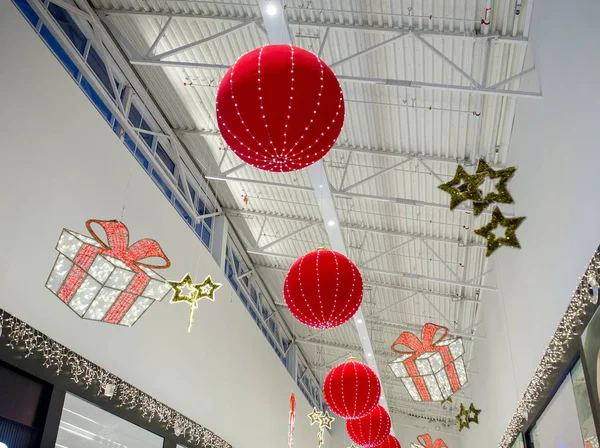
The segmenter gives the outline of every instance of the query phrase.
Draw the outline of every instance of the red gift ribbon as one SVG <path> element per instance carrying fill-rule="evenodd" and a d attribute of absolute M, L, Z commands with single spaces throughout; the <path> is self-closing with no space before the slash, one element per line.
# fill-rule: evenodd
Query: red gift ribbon
<path fill-rule="evenodd" d="M 73 261 L 74 266 L 56 295 L 67 304 L 84 281 L 88 270 L 98 254 L 109 256 L 120 260 L 133 270 L 136 274 L 125 291 L 121 293 L 106 314 L 103 320 L 110 323 L 118 323 L 122 318 L 138 296 L 142 293 L 151 279 L 139 266 L 144 266 L 149 268 L 160 269 L 168 268 L 171 263 L 162 250 L 158 242 L 150 239 L 143 239 L 129 246 L 129 231 L 123 223 L 115 220 L 106 221 L 91 219 L 86 222 L 86 227 L 94 239 L 99 243 L 101 247 L 84 244 Z M 151 257 L 158 257 L 165 261 L 165 265 L 154 265 L 139 261 Z M 100 225 L 106 234 L 106 244 L 91 227 L 93 223 Z"/>
<path fill-rule="evenodd" d="M 425 448 L 448 448 L 447 444 L 440 438 L 439 438 L 434 442 L 432 442 L 432 437 L 428 434 L 424 434 L 417 436 L 417 441 Z"/>
<path fill-rule="evenodd" d="M 409 375 L 412 378 L 422 400 L 425 401 L 432 401 L 431 397 L 425 383 L 416 366 L 416 359 L 425 353 L 433 351 L 438 351 L 441 355 L 445 365 L 452 391 L 455 392 L 460 388 L 460 383 L 449 346 L 445 345 L 438 345 L 447 335 L 449 331 L 447 327 L 437 325 L 432 323 L 428 323 L 423 326 L 421 341 L 415 334 L 408 332 L 403 332 L 396 341 L 392 344 L 392 351 L 399 354 L 407 354 L 412 355 L 403 361 Z M 444 331 L 440 338 L 434 341 L 435 336 L 439 330 Z M 399 345 L 403 345 L 410 350 L 399 350 L 395 348 Z"/>

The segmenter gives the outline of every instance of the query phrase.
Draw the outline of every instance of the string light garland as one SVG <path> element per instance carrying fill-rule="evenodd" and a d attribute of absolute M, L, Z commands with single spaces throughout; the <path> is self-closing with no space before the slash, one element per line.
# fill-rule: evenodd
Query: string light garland
<path fill-rule="evenodd" d="M 68 378 L 80 387 L 87 389 L 93 386 L 97 388 L 97 395 L 103 394 L 118 402 L 118 406 L 137 410 L 147 422 L 157 421 L 167 430 L 172 430 L 175 436 L 184 437 L 191 443 L 200 446 L 219 448 L 233 448 L 227 442 L 209 430 L 154 398 L 55 341 L 17 318 L 0 309 L 0 339 L 13 350 L 18 350 L 26 358 L 41 355 L 43 366 L 49 369 L 54 369 L 57 374 Z"/>
<path fill-rule="evenodd" d="M 538 365 L 517 406 L 501 439 L 498 444 L 498 448 L 510 448 L 512 443 L 523 430 L 529 416 L 544 394 L 549 393 L 553 386 L 552 381 L 562 365 L 566 361 L 564 358 L 568 348 L 583 331 L 591 314 L 596 307 L 596 302 L 592 288 L 599 284 L 600 264 L 600 249 L 597 249 L 577 287 L 567 308 Z"/>
<path fill-rule="evenodd" d="M 223 285 L 216 283 L 212 281 L 211 275 L 207 276 L 203 283 L 197 284 L 193 284 L 191 277 L 188 272 L 180 282 L 173 281 L 169 281 L 175 292 L 169 303 L 187 302 L 190 306 L 190 315 L 188 321 L 188 332 L 190 332 L 194 321 L 194 315 L 195 311 L 198 307 L 198 302 L 204 298 L 214 302 L 215 299 L 214 292 Z"/>
<path fill-rule="evenodd" d="M 323 394 L 326 404 L 333 413 L 343 418 L 350 419 L 360 418 L 370 413 L 378 405 L 381 394 L 381 387 L 380 380 L 372 369 L 366 365 L 359 362 L 354 358 L 349 358 L 347 361 L 333 368 L 326 376 L 323 386 Z"/>
<path fill-rule="evenodd" d="M 467 376 L 463 358 L 464 350 L 462 339 L 458 338 L 445 339 L 449 331 L 448 328 L 427 322 L 422 329 L 421 339 L 409 332 L 403 332 L 392 346 L 392 351 L 401 355 L 397 360 L 388 365 L 395 375 L 402 380 L 412 399 L 416 401 L 442 401 L 447 399 L 467 383 Z"/>
<path fill-rule="evenodd" d="M 105 220 L 89 219 L 85 225 L 92 238 L 63 228 L 56 247 L 59 253 L 45 286 L 82 318 L 131 327 L 154 302 L 162 300 L 171 289 L 170 285 L 159 275 L 152 270 L 170 267 L 170 261 L 162 250 L 158 242 L 150 239 L 143 239 L 129 246 L 129 230 L 122 222 L 115 220 Z M 106 242 L 94 231 L 92 224 L 100 225 L 106 236 Z M 158 265 L 141 262 L 148 258 L 161 258 L 165 264 Z"/>
<path fill-rule="evenodd" d="M 483 174 L 491 179 L 500 179 L 496 184 L 496 190 L 489 193 L 484 196 L 481 201 L 473 201 L 473 207 L 474 215 L 477 216 L 491 204 L 495 202 L 497 203 L 512 204 L 514 201 L 507 187 L 507 183 L 513 176 L 516 171 L 516 167 L 510 167 L 499 170 L 495 170 L 483 159 L 479 159 L 475 174 Z"/>
<path fill-rule="evenodd" d="M 516 230 L 527 217 L 523 217 L 505 218 L 498 206 L 493 210 L 491 222 L 475 230 L 474 233 L 485 238 L 487 241 L 486 257 L 488 257 L 496 250 L 502 246 L 517 248 L 521 248 L 520 244 L 516 236 Z M 492 232 L 500 226 L 505 227 L 506 228 L 504 237 L 498 237 Z"/>
<path fill-rule="evenodd" d="M 440 438 L 436 439 L 434 443 L 431 434 L 420 434 L 417 438 L 418 443 L 411 443 L 411 448 L 448 448 L 447 444 Z"/>
<path fill-rule="evenodd" d="M 290 311 L 294 317 L 302 323 L 308 326 L 321 329 L 332 328 L 339 326 L 351 319 L 360 307 L 363 296 L 363 281 L 360 272 L 354 263 L 343 254 L 324 248 L 320 248 L 303 256 L 296 260 L 287 273 L 284 284 L 284 297 Z"/>
<path fill-rule="evenodd" d="M 383 443 L 391 432 L 391 420 L 389 415 L 382 405 L 378 405 L 375 409 L 365 416 L 360 418 L 346 420 L 346 427 L 348 435 L 352 441 L 365 448 L 373 448 Z"/>
<path fill-rule="evenodd" d="M 274 45 L 260 47 L 241 56 L 230 68 L 221 81 L 216 98 L 216 112 L 219 129 L 223 138 L 235 154 L 248 164 L 263 170 L 277 172 L 295 171 L 307 167 L 326 155 L 340 134 L 344 119 L 344 101 L 340 84 L 332 70 L 316 55 L 304 49 L 290 45 Z"/>

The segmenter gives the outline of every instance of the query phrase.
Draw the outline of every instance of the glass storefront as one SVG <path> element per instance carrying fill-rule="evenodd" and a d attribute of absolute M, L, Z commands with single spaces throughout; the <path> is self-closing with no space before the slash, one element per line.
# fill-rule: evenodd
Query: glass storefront
<path fill-rule="evenodd" d="M 120 418 L 94 405 L 71 394 L 67 394 L 65 400 L 61 417 L 56 446 L 58 448 L 85 448 L 100 447 L 123 448 L 163 448 L 163 438 L 136 425 Z"/>

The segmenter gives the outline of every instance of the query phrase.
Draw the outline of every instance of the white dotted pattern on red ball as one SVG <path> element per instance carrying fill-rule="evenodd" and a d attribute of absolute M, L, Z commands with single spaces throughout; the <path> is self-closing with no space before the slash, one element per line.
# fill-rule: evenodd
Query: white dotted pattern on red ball
<path fill-rule="evenodd" d="M 322 320 L 319 321 L 313 309 L 311 308 L 303 290 L 301 277 L 302 265 L 305 255 L 298 260 L 298 278 L 301 296 L 311 314 L 309 317 L 295 305 L 294 301 L 289 301 L 288 305 L 292 314 L 302 322 L 310 326 L 318 328 L 334 328 L 344 323 L 347 319 L 343 317 L 343 320 L 335 316 L 335 306 L 337 302 L 337 296 L 339 292 L 339 286 L 340 280 L 339 265 L 336 251 L 324 250 L 318 250 L 316 262 L 317 288 L 319 296 L 320 297 L 319 269 L 318 271 L 319 258 L 323 251 L 323 256 L 331 254 L 334 258 L 336 270 L 335 280 L 336 286 L 336 292 L 333 298 L 333 305 L 331 313 L 327 318 L 324 314 L 323 301 L 320 302 Z M 360 277 L 360 273 L 354 263 L 350 262 L 350 266 L 352 273 L 352 283 L 348 299 L 344 301 L 344 308 L 336 316 L 347 316 L 345 312 L 353 296 L 357 281 Z M 353 316 L 360 307 L 360 301 L 354 304 L 349 316 Z M 284 287 L 287 297 L 290 297 L 289 285 L 286 277 Z M 357 293 L 361 294 L 362 290 Z"/>
<path fill-rule="evenodd" d="M 328 405 L 334 413 L 345 418 L 359 418 L 368 414 L 369 410 L 368 406 L 371 390 L 371 374 L 375 373 L 366 366 L 357 362 L 349 361 L 333 369 L 327 376 L 323 387 L 329 389 L 329 394 L 325 394 L 333 399 L 332 388 L 332 379 L 334 370 L 342 369 L 341 380 L 342 402 L 340 403 L 326 401 Z M 354 389 L 356 393 L 353 405 L 353 412 L 349 412 L 345 397 L 344 389 L 345 370 L 348 365 L 352 365 L 354 372 L 355 385 Z M 362 369 L 367 378 L 367 389 L 368 393 L 364 404 L 360 412 L 358 412 L 358 391 L 359 387 L 358 376 L 358 368 Z M 378 395 L 375 402 L 378 403 L 381 395 L 381 385 L 378 389 Z M 344 412 L 340 412 L 342 407 Z"/>
<path fill-rule="evenodd" d="M 291 83 L 287 117 L 284 132 L 284 145 L 280 154 L 278 154 L 272 139 L 262 101 L 262 94 L 260 63 L 264 46 L 259 50 L 258 65 L 258 92 L 261 110 L 265 125 L 274 154 L 269 154 L 271 159 L 256 152 L 229 129 L 219 112 L 218 104 L 216 110 L 218 120 L 228 134 L 232 136 L 240 145 L 248 150 L 245 156 L 253 161 L 248 164 L 267 170 L 283 171 L 288 162 L 297 169 L 301 169 L 309 165 L 311 161 L 301 161 L 301 155 L 317 143 L 325 134 L 324 132 L 310 145 L 299 151 L 296 158 L 289 157 L 291 153 L 305 136 L 313 122 L 319 108 L 324 84 L 324 74 L 323 63 L 319 57 L 314 55 L 320 67 L 320 89 L 316 105 L 313 111 L 313 117 L 303 133 L 293 146 L 286 151 L 287 139 L 287 129 L 290 118 L 292 106 L 294 86 L 294 47 L 290 44 L 291 54 L 291 62 L 290 77 Z M 238 118 L 252 139 L 262 148 L 263 144 L 256 138 L 245 124 L 244 120 L 238 108 L 233 89 L 233 78 L 238 58 L 231 68 L 229 78 L 231 97 L 235 107 Z M 339 94 L 338 109 L 326 129 L 330 130 L 338 119 L 343 103 L 343 97 L 341 86 L 338 81 Z M 329 151 L 336 141 L 337 137 L 320 151 L 323 155 Z M 310 159 L 310 154 L 303 157 L 306 159 Z"/>

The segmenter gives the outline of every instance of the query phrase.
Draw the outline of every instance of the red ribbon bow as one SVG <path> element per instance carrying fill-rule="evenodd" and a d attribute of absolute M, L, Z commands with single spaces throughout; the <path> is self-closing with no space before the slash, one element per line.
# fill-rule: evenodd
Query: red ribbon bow
<path fill-rule="evenodd" d="M 417 436 L 417 441 L 425 448 L 448 448 L 447 444 L 440 438 L 439 438 L 434 442 L 432 442 L 432 437 L 428 434 L 424 434 Z"/>
<path fill-rule="evenodd" d="M 168 268 L 171 263 L 162 250 L 158 242 L 150 239 L 143 239 L 129 246 L 129 232 L 126 226 L 121 222 L 114 220 L 105 221 L 93 219 L 86 221 L 86 227 L 92 236 L 103 248 L 100 252 L 106 255 L 119 259 L 138 272 L 137 266 L 144 266 L 150 268 L 161 269 Z M 91 225 L 94 223 L 99 224 L 103 229 L 106 235 L 107 244 L 96 234 Z M 141 262 L 141 260 L 153 257 L 161 258 L 165 261 L 165 265 L 155 265 Z"/>
<path fill-rule="evenodd" d="M 426 323 L 422 330 L 422 336 L 420 340 L 417 336 L 409 332 L 403 332 L 392 346 L 392 351 L 399 354 L 410 354 L 411 356 L 403 361 L 407 361 L 415 359 L 425 353 L 435 350 L 438 343 L 442 341 L 445 338 L 449 331 L 447 327 L 441 326 L 431 323 Z M 435 336 L 440 329 L 444 332 L 438 339 L 434 341 Z M 399 345 L 403 345 L 411 350 L 399 350 L 395 348 Z"/>

